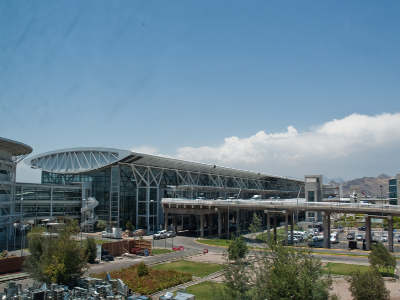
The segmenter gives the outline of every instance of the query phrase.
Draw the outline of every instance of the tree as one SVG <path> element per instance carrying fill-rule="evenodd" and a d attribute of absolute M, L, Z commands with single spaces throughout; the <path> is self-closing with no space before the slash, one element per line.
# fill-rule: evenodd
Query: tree
<path fill-rule="evenodd" d="M 94 264 L 97 256 L 97 246 L 94 238 L 88 238 L 86 241 L 86 254 L 87 260 L 88 262 Z"/>
<path fill-rule="evenodd" d="M 382 277 L 377 269 L 371 266 L 368 271 L 362 273 L 358 271 L 352 274 L 348 280 L 350 284 L 350 290 L 354 300 L 390 300 L 390 294 L 389 290 L 385 287 L 383 278 Z"/>
<path fill-rule="evenodd" d="M 393 270 L 396 266 L 396 260 L 395 258 L 387 249 L 382 243 L 378 243 L 378 244 L 372 246 L 372 250 L 369 255 L 369 261 L 371 265 L 372 266 L 378 269 L 383 268 L 388 272 Z"/>
<path fill-rule="evenodd" d="M 76 282 L 82 275 L 86 266 L 87 258 L 85 254 L 85 248 L 80 245 L 80 243 L 72 239 L 72 235 L 76 234 L 79 230 L 76 222 L 71 222 L 56 233 L 46 233 L 43 228 L 34 228 L 28 235 L 30 256 L 25 260 L 25 267 L 34 279 L 41 282 L 62 284 L 72 286 L 76 284 Z"/>
<path fill-rule="evenodd" d="M 96 226 L 97 230 L 104 231 L 107 226 L 107 225 L 106 221 L 102 220 L 98 220 L 100 221 L 97 221 Z"/>
<path fill-rule="evenodd" d="M 219 293 L 215 295 L 215 299 L 238 299 L 243 300 L 248 299 L 252 299 L 251 294 L 250 278 L 247 275 L 247 265 L 245 261 L 240 260 L 235 263 L 227 263 L 224 269 L 225 284 L 222 291 L 222 295 Z"/>
<path fill-rule="evenodd" d="M 261 219 L 255 212 L 253 215 L 252 222 L 249 227 L 250 232 L 254 235 L 256 234 L 254 233 L 260 232 L 262 229 L 262 224 Z"/>
<path fill-rule="evenodd" d="M 228 248 L 228 254 L 229 260 L 232 260 L 237 261 L 244 258 L 248 252 L 248 248 L 246 243 L 242 237 L 235 237 L 231 242 Z"/>
<path fill-rule="evenodd" d="M 126 223 L 126 226 L 125 226 L 127 230 L 132 231 L 134 230 L 134 227 L 131 221 L 129 219 Z"/>
<path fill-rule="evenodd" d="M 325 300 L 329 299 L 329 289 L 331 285 L 331 280 L 330 275 L 326 276 L 323 272 L 322 266 L 320 261 L 311 255 L 311 252 L 303 250 L 285 247 L 279 244 L 272 244 L 269 251 L 261 253 L 259 259 L 256 261 L 245 258 L 238 260 L 233 263 L 227 260 L 227 264 L 224 270 L 226 288 L 224 290 L 224 297 L 218 297 L 221 299 L 247 299 L 264 300 L 266 299 Z"/>
<path fill-rule="evenodd" d="M 331 280 L 330 276 L 324 276 L 322 266 L 320 261 L 312 256 L 311 252 L 297 249 L 293 249 L 274 243 L 271 247 L 271 251 L 264 256 L 255 271 L 255 281 L 253 291 L 253 299 L 305 299 L 324 300 L 329 298 L 329 289 L 331 285 Z"/>

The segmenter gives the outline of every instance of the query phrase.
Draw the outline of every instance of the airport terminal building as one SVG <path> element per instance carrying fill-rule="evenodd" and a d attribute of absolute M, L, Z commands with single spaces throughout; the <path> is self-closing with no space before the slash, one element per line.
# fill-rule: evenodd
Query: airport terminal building
<path fill-rule="evenodd" d="M 161 203 L 162 198 L 207 199 L 226 199 L 230 197 L 246 199 L 258 194 L 263 198 L 289 198 L 304 197 L 304 181 L 300 180 L 233 169 L 218 166 L 185 161 L 164 157 L 110 148 L 74 148 L 49 152 L 31 157 L 24 161 L 32 167 L 42 170 L 42 185 L 63 185 L 80 186 L 82 190 L 82 208 L 88 198 L 95 199 L 92 207 L 96 216 L 92 221 L 103 220 L 107 222 L 110 227 L 124 227 L 127 221 L 131 221 L 135 228 L 145 228 L 149 233 L 163 228 L 164 220 L 163 207 Z"/>

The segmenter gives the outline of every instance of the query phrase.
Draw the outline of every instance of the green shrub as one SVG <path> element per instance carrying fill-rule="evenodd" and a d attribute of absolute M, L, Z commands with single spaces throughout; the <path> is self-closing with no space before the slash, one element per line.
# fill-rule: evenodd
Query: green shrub
<path fill-rule="evenodd" d="M 99 220 L 96 224 L 96 230 L 100 231 L 104 231 L 107 226 L 107 225 L 106 221 L 102 220 Z"/>
<path fill-rule="evenodd" d="M 234 239 L 233 239 L 230 244 L 228 250 L 228 256 L 230 260 L 234 260 L 236 261 L 244 258 L 246 255 L 248 251 L 248 248 L 246 243 L 242 237 L 238 237 Z"/>
<path fill-rule="evenodd" d="M 97 247 L 94 238 L 88 238 L 86 241 L 86 254 L 88 262 L 92 264 L 96 262 L 95 261 L 97 256 Z"/>
<path fill-rule="evenodd" d="M 149 273 L 148 267 L 142 262 L 138 264 L 137 269 L 137 274 L 140 278 L 141 277 L 148 275 Z"/>
<path fill-rule="evenodd" d="M 384 280 L 376 268 L 372 267 L 367 271 L 362 273 L 358 271 L 352 274 L 348 280 L 350 283 L 350 290 L 354 300 L 390 300 L 390 292 L 386 288 L 384 284 Z"/>

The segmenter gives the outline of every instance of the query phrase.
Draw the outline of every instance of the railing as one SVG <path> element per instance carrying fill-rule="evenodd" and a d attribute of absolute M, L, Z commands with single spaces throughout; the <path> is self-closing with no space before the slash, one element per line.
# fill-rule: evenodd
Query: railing
<path fill-rule="evenodd" d="M 388 213 L 400 214 L 400 205 L 393 205 L 381 203 L 382 204 L 356 203 L 330 202 L 307 202 L 302 199 L 291 199 L 267 200 L 238 199 L 236 200 L 216 200 L 194 199 L 172 198 L 164 198 L 161 203 L 166 204 L 194 205 L 198 206 L 200 205 L 209 206 L 226 207 L 231 206 L 254 207 L 261 207 L 279 209 L 287 209 L 308 210 L 308 211 L 317 210 L 350 211 L 350 210 L 361 211 L 381 212 Z"/>

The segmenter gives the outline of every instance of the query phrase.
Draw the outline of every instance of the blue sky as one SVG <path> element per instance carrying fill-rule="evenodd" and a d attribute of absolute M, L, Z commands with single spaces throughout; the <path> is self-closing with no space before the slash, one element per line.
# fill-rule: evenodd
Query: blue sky
<path fill-rule="evenodd" d="M 400 113 L 400 18 L 400 1 L 390 1 L 207 1 L 0 1 L 0 136 L 19 140 L 31 145 L 36 153 L 74 146 L 104 146 L 128 149 L 148 149 L 152 152 L 282 175 L 299 176 L 305 173 L 320 172 L 332 177 L 349 177 L 397 172 L 400 161 L 386 158 L 396 151 L 399 139 L 395 135 L 367 153 L 352 152 L 344 159 L 325 155 L 321 160 L 332 159 L 332 165 L 311 165 L 309 160 L 282 166 L 265 159 L 282 148 L 259 152 L 259 161 L 245 162 L 226 158 L 225 139 L 234 136 L 243 142 L 262 131 L 268 134 L 285 133 L 291 125 L 302 135 L 315 133 L 317 129 L 335 119 L 346 120 L 354 113 L 386 123 L 383 113 Z M 366 164 L 375 156 L 385 156 L 386 160 L 367 168 Z M 344 169 L 353 158 L 362 156 L 352 168 Z M 388 127 L 387 131 L 395 131 L 397 127 Z M 205 147 L 215 151 L 203 153 Z M 300 157 L 291 151 L 290 156 Z M 247 150 L 241 154 L 253 154 Z"/>

